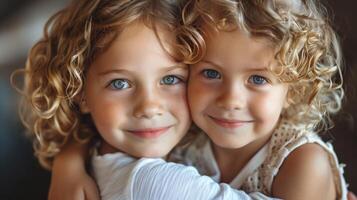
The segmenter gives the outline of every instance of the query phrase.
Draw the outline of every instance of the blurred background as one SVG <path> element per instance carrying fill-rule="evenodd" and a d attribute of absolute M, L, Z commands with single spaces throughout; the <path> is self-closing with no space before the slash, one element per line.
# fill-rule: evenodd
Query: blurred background
<path fill-rule="evenodd" d="M 42 169 L 33 155 L 31 142 L 24 136 L 24 129 L 19 120 L 17 112 L 17 107 L 19 96 L 10 85 L 9 77 L 13 70 L 24 67 L 26 56 L 32 45 L 41 37 L 44 24 L 49 17 L 51 15 L 60 8 L 64 7 L 69 0 L 33 0 L 29 1 L 21 0 L 0 0 L 0 200 L 25 199 L 46 199 L 50 181 L 50 174 L 47 170 Z M 353 0 L 322 0 L 326 4 L 328 9 L 334 13 L 333 18 L 335 27 L 341 38 L 345 61 L 345 67 L 344 71 L 347 97 L 343 111 L 336 119 L 336 127 L 326 134 L 326 138 L 333 141 L 333 144 L 341 162 L 346 164 L 345 171 L 345 177 L 350 185 L 349 190 L 357 194 L 357 129 L 355 128 L 357 120 L 357 29 L 357 14 L 356 10 L 357 6 L 357 2 Z"/>

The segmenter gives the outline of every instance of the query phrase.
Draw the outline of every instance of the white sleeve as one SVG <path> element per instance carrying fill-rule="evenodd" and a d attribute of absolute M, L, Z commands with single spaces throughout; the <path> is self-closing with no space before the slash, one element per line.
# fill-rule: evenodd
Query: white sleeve
<path fill-rule="evenodd" d="M 93 174 L 100 190 L 101 200 L 173 200 L 177 199 L 184 200 L 214 200 L 218 199 L 225 200 L 244 200 L 249 199 L 269 200 L 274 198 L 269 198 L 260 193 L 256 193 L 248 194 L 242 191 L 235 189 L 224 183 L 217 183 L 207 176 L 201 176 L 195 168 L 175 163 L 167 162 L 161 159 L 155 159 L 143 158 L 138 160 L 123 154 L 118 153 L 114 154 L 109 154 L 102 156 L 93 156 L 92 163 Z"/>
<path fill-rule="evenodd" d="M 145 162 L 145 165 L 141 165 L 133 170 L 135 175 L 136 176 L 132 176 L 131 182 L 130 195 L 132 200 L 168 200 L 166 199 L 175 200 L 194 200 L 198 199 L 207 200 L 219 199 L 224 200 L 231 200 L 272 199 L 260 193 L 256 193 L 248 194 L 243 191 L 235 189 L 224 183 L 217 183 L 207 176 L 201 176 L 194 167 L 190 167 L 179 164 L 166 162 L 162 160 L 159 163 L 157 159 L 152 162 Z"/>

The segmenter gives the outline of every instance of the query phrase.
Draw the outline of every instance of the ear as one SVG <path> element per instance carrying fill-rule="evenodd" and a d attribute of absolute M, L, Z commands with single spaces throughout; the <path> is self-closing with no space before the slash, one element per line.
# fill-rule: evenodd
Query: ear
<path fill-rule="evenodd" d="M 83 92 L 76 97 L 76 102 L 78 103 L 81 113 L 85 114 L 90 112 L 89 107 L 88 107 L 85 94 Z"/>

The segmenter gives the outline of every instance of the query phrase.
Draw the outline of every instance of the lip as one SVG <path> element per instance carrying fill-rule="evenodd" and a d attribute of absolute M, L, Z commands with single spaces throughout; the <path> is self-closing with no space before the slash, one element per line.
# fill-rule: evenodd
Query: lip
<path fill-rule="evenodd" d="M 145 138 L 148 139 L 152 138 L 156 138 L 160 136 L 166 132 L 166 131 L 172 127 L 173 126 L 169 126 L 165 127 L 155 128 L 139 129 L 133 130 L 128 130 L 126 131 L 132 134 L 141 138 Z"/>
<path fill-rule="evenodd" d="M 210 118 L 218 125 L 222 127 L 231 129 L 238 128 L 246 124 L 252 122 L 250 121 L 238 120 L 228 119 L 218 118 L 210 116 L 208 117 Z"/>

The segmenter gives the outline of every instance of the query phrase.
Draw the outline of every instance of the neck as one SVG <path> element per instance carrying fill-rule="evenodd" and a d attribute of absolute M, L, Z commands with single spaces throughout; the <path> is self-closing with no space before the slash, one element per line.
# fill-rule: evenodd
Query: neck
<path fill-rule="evenodd" d="M 235 149 L 224 148 L 219 146 L 212 143 L 212 149 L 221 174 L 221 178 L 220 182 L 229 183 L 238 175 L 243 168 L 256 153 L 267 143 L 271 135 L 268 135 L 264 137 L 250 143 L 242 147 Z"/>
<path fill-rule="evenodd" d="M 118 152 L 119 150 L 115 148 L 103 140 L 102 140 L 101 144 L 99 148 L 99 151 L 98 151 L 100 155 L 104 155 L 105 154 Z"/>

